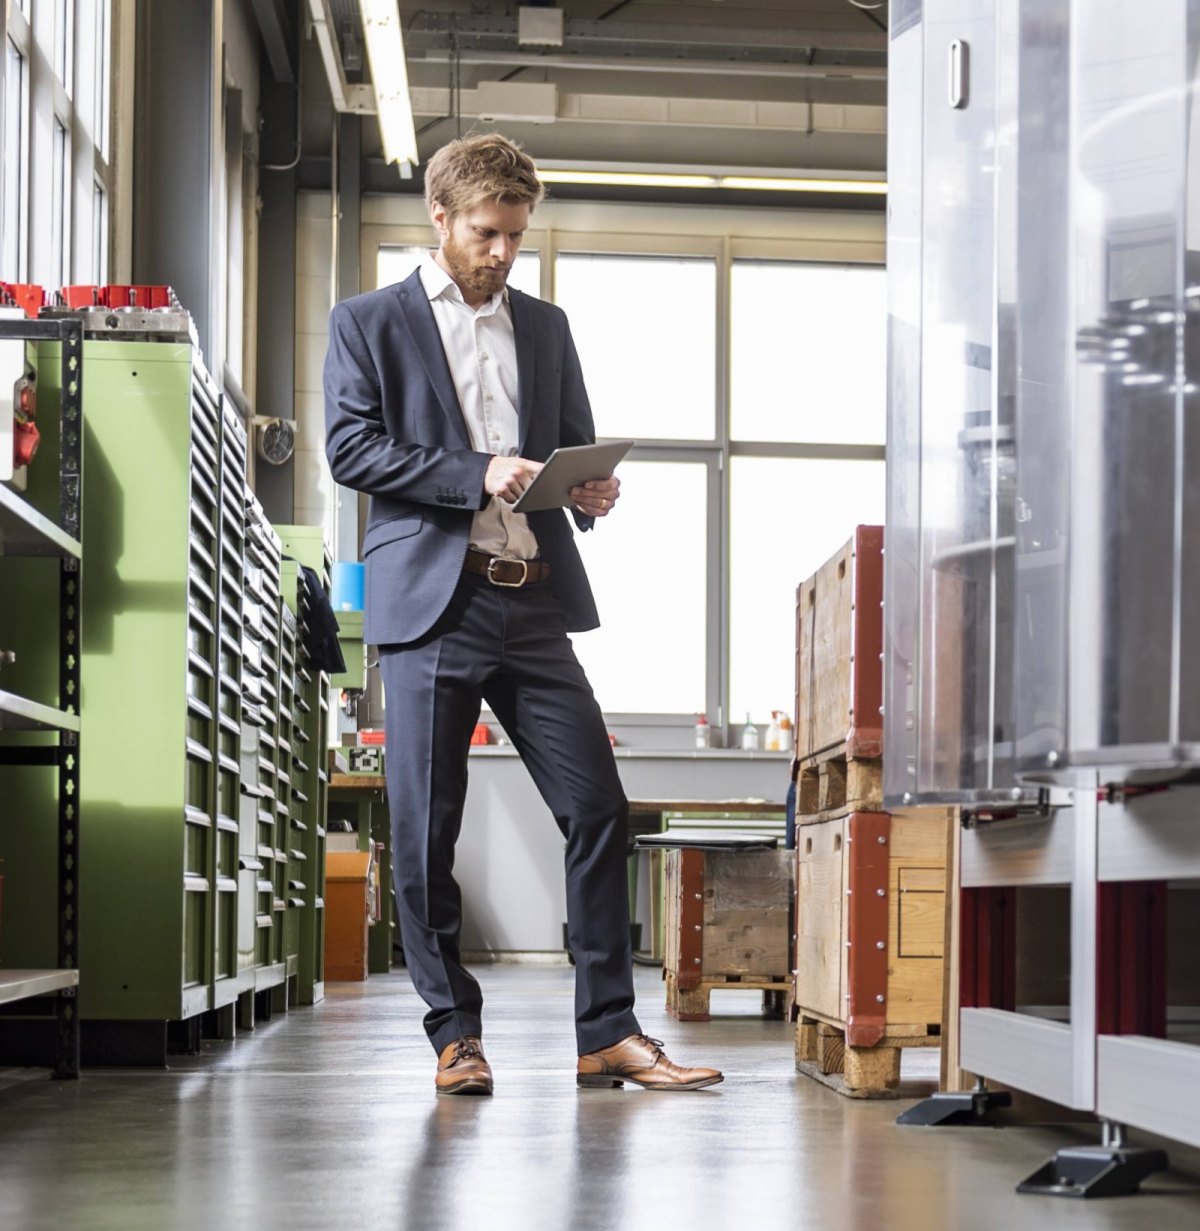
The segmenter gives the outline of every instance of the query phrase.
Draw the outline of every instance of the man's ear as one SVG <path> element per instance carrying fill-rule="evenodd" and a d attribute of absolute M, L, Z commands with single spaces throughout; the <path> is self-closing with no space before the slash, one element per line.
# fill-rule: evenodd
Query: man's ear
<path fill-rule="evenodd" d="M 443 238 L 449 233 L 449 218 L 445 207 L 436 200 L 431 203 L 430 212 L 431 220 L 439 236 Z"/>

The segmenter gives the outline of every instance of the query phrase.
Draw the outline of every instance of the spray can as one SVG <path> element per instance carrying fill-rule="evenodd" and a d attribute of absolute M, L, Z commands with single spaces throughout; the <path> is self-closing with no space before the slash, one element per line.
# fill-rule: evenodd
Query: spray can
<path fill-rule="evenodd" d="M 697 714 L 694 730 L 695 734 L 695 748 L 710 748 L 710 727 L 705 713 Z"/>

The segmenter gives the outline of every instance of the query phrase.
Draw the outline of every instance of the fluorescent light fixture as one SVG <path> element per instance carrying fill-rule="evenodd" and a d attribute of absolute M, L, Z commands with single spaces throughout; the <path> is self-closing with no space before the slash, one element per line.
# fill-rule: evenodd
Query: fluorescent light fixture
<path fill-rule="evenodd" d="M 716 178 L 712 176 L 662 173 L 548 169 L 538 165 L 538 175 L 545 183 L 566 183 L 586 185 L 693 188 L 716 186 Z"/>
<path fill-rule="evenodd" d="M 718 188 L 769 191 L 847 193 L 870 195 L 887 195 L 887 181 L 879 181 L 851 179 L 766 177 L 740 176 L 731 175 L 719 177 Z"/>
<path fill-rule="evenodd" d="M 418 163 L 417 147 L 400 17 L 397 0 L 359 0 L 385 159 L 387 163 Z"/>
<path fill-rule="evenodd" d="M 752 191 L 830 193 L 887 195 L 886 180 L 827 174 L 816 176 L 799 174 L 787 176 L 745 173 L 702 172 L 698 171 L 668 172 L 628 169 L 604 169 L 539 164 L 539 176 L 544 182 L 599 186 L 657 187 L 685 189 L 706 188 Z"/>

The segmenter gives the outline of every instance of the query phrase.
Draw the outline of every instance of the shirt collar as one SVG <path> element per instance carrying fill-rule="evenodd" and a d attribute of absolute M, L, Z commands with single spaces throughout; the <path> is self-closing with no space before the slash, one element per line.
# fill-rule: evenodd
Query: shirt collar
<path fill-rule="evenodd" d="M 445 297 L 466 306 L 460 290 L 454 280 L 436 261 L 432 252 L 427 252 L 419 267 L 422 285 L 430 302 Z M 482 311 L 485 315 L 498 311 L 502 303 L 509 304 L 509 290 L 506 284 L 503 290 L 494 294 L 489 303 L 474 311 Z"/>

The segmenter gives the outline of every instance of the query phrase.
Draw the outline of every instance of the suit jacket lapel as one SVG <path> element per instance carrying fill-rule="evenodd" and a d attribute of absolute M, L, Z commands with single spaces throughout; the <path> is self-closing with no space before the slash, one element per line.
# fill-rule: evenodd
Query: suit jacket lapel
<path fill-rule="evenodd" d="M 518 422 L 519 454 L 523 456 L 532 416 L 535 375 L 535 344 L 533 324 L 526 297 L 519 291 L 511 290 L 509 300 L 513 323 L 517 359 L 518 379 Z"/>
<path fill-rule="evenodd" d="M 402 314 L 415 342 L 417 353 L 440 403 L 451 424 L 467 449 L 472 447 L 464 416 L 447 362 L 439 330 L 421 280 L 419 269 L 397 287 Z"/>

